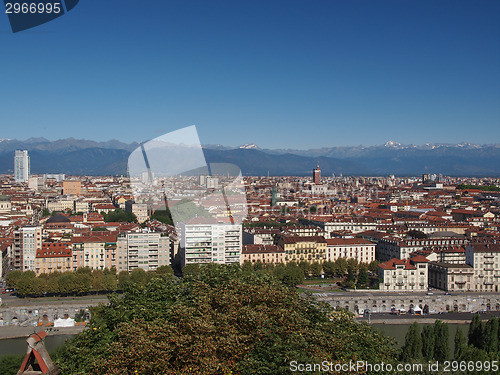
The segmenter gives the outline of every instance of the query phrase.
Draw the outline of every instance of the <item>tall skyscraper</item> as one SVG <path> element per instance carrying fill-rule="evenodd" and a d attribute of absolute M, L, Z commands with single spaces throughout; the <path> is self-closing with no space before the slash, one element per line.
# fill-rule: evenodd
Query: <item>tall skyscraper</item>
<path fill-rule="evenodd" d="M 318 164 L 316 169 L 313 170 L 313 183 L 316 184 L 320 184 L 321 172 L 320 167 L 319 169 L 319 164 Z"/>
<path fill-rule="evenodd" d="M 16 150 L 15 153 L 14 168 L 14 172 L 15 182 L 27 182 L 29 178 L 30 172 L 30 159 L 27 150 Z"/>

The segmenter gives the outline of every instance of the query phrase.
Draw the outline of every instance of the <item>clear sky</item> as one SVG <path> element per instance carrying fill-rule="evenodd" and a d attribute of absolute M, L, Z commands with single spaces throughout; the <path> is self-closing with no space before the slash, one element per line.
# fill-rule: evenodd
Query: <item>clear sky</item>
<path fill-rule="evenodd" d="M 500 0 L 467 1 L 451 0 L 416 1 L 254 0 L 250 1 L 186 0 L 81 0 L 78 6 L 64 16 L 31 30 L 12 34 L 6 14 L 0 14 L 0 130 L 0 138 L 44 137 L 54 139 L 70 137 L 101 140 L 143 141 L 192 124 L 197 125 L 201 142 L 233 146 L 252 142 L 267 148 L 305 148 L 332 146 L 382 144 L 389 140 L 416 144 L 444 142 L 500 143 Z"/>

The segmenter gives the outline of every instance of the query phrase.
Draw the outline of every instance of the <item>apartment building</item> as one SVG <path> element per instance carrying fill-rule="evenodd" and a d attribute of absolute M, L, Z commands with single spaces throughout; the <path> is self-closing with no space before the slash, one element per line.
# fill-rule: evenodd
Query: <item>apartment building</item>
<path fill-rule="evenodd" d="M 466 263 L 474 268 L 474 291 L 485 292 L 500 292 L 500 244 L 496 240 L 491 241 L 479 242 L 471 242 L 466 248 Z"/>
<path fill-rule="evenodd" d="M 36 251 L 42 248 L 42 227 L 38 226 L 24 226 L 14 232 L 14 268 L 23 271 L 30 270 L 34 271 L 35 269 Z"/>
<path fill-rule="evenodd" d="M 285 253 L 285 262 L 295 261 L 298 262 L 302 261 L 315 262 L 313 261 L 324 262 L 327 258 L 327 242 L 325 238 L 321 236 L 305 236 L 281 235 L 275 238 L 276 244 L 284 249 Z"/>
<path fill-rule="evenodd" d="M 408 259 L 398 259 L 394 258 L 386 262 L 379 264 L 380 290 L 389 291 L 426 291 L 428 288 L 428 265 L 429 261 L 423 256 L 418 256 Z"/>
<path fill-rule="evenodd" d="M 242 237 L 242 226 L 229 224 L 214 224 L 211 219 L 197 218 L 192 220 L 189 224 L 182 224 L 181 247 L 184 253 L 184 265 L 196 263 L 209 263 L 211 262 L 224 264 L 235 263 L 241 263 Z"/>
<path fill-rule="evenodd" d="M 449 238 L 415 239 L 404 240 L 394 237 L 389 238 L 383 238 L 376 244 L 376 259 L 382 261 L 386 261 L 393 258 L 400 259 L 408 259 L 413 252 L 427 248 L 433 247 L 434 248 L 445 248 L 451 246 L 465 246 L 468 241 L 462 238 Z"/>
<path fill-rule="evenodd" d="M 455 264 L 440 262 L 429 262 L 429 286 L 451 292 L 466 291 L 472 291 L 474 286 L 474 270 L 472 266 L 465 264 Z"/>
<path fill-rule="evenodd" d="M 63 195 L 73 196 L 77 196 L 82 194 L 81 187 L 81 181 L 77 180 L 64 180 L 63 183 Z"/>
<path fill-rule="evenodd" d="M 373 219 L 369 218 L 359 218 L 348 220 L 343 219 L 321 220 L 311 220 L 311 223 L 318 226 L 322 229 L 325 234 L 325 238 L 330 238 L 332 232 L 349 231 L 354 234 L 366 231 L 372 230 L 376 230 L 378 225 Z"/>
<path fill-rule="evenodd" d="M 125 204 L 125 211 L 133 213 L 137 218 L 137 222 L 140 224 L 148 220 L 149 219 L 148 212 L 147 204 L 139 203 L 135 203 L 132 201 L 127 201 Z"/>
<path fill-rule="evenodd" d="M 41 249 L 37 250 L 35 262 L 35 271 L 37 275 L 42 274 L 46 274 L 54 272 L 58 272 L 73 271 L 73 265 L 72 248 L 71 244 L 65 243 L 43 243 Z"/>
<path fill-rule="evenodd" d="M 357 260 L 358 262 L 369 263 L 375 260 L 375 244 L 367 240 L 358 238 L 334 238 L 326 240 L 327 244 L 327 261 L 335 261 L 339 258 L 352 258 Z"/>
<path fill-rule="evenodd" d="M 117 236 L 116 232 L 93 232 L 88 235 L 73 238 L 73 269 L 84 267 L 101 270 L 115 266 L 116 259 Z"/>
<path fill-rule="evenodd" d="M 56 200 L 47 201 L 45 205 L 45 206 L 49 211 L 54 212 L 63 212 L 69 210 L 74 210 L 74 200 L 70 199 L 58 199 Z"/>
<path fill-rule="evenodd" d="M 171 261 L 171 257 L 172 243 L 170 238 L 165 234 L 157 232 L 150 233 L 132 232 L 127 232 L 117 238 L 116 263 L 117 272 L 126 271 L 132 271 L 135 269 L 140 268 L 146 271 L 154 270 L 161 266 L 170 265 Z"/>
<path fill-rule="evenodd" d="M 274 264 L 285 263 L 285 253 L 284 249 L 276 245 L 263 245 L 256 244 L 252 245 L 244 245 L 242 252 L 242 264 L 246 261 L 253 263 L 260 262 L 266 264 Z"/>
<path fill-rule="evenodd" d="M 272 245 L 274 242 L 274 237 L 282 232 L 278 229 L 268 228 L 246 228 L 243 232 L 243 244 L 253 244 Z"/>

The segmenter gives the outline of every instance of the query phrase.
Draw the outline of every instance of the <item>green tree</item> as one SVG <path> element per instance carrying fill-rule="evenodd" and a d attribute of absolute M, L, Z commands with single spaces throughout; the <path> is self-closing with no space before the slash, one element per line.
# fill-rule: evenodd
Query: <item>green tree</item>
<path fill-rule="evenodd" d="M 173 276 L 174 274 L 174 272 L 171 266 L 166 265 L 162 265 L 155 270 L 156 274 L 162 276 L 166 276 L 168 275 Z"/>
<path fill-rule="evenodd" d="M 16 375 L 18 372 L 20 368 L 25 355 L 3 355 L 0 359 L 0 374 L 5 375 Z"/>
<path fill-rule="evenodd" d="M 16 291 L 19 296 L 37 295 L 36 276 L 35 272 L 31 271 L 24 271 L 16 282 Z"/>
<path fill-rule="evenodd" d="M 115 291 L 117 288 L 117 279 L 116 275 L 110 274 L 105 274 L 104 277 L 104 288 L 103 290 L 107 292 Z"/>
<path fill-rule="evenodd" d="M 401 360 L 404 361 L 409 362 L 413 360 L 419 360 L 422 355 L 422 338 L 420 332 L 420 328 L 418 323 L 414 322 L 409 328 L 406 334 L 405 339 L 405 343 L 401 351 Z"/>
<path fill-rule="evenodd" d="M 373 260 L 375 261 L 370 262 L 368 269 L 370 272 L 376 275 L 378 274 L 378 265 L 381 263 L 377 260 Z"/>
<path fill-rule="evenodd" d="M 332 277 L 335 273 L 335 265 L 333 262 L 329 261 L 325 261 L 323 264 L 323 270 L 325 274 L 325 276 L 330 277 Z"/>
<path fill-rule="evenodd" d="M 76 272 L 64 272 L 58 279 L 58 289 L 60 294 L 64 295 L 68 295 L 75 294 Z"/>
<path fill-rule="evenodd" d="M 253 271 L 253 267 L 251 262 L 247 260 L 243 262 L 242 267 L 243 272 L 247 273 L 251 273 Z"/>
<path fill-rule="evenodd" d="M 189 264 L 185 265 L 182 271 L 184 277 L 193 277 L 197 275 L 201 272 L 201 269 L 200 264 L 195 263 L 193 264 Z"/>
<path fill-rule="evenodd" d="M 461 328 L 459 326 L 456 333 L 454 342 L 455 346 L 454 351 L 454 359 L 457 360 L 461 360 L 462 357 L 467 349 L 467 345 L 466 338 Z"/>
<path fill-rule="evenodd" d="M 244 274 L 239 266 L 203 265 L 199 273 L 189 278 L 167 281 L 155 277 L 146 285 L 131 284 L 122 296 L 111 295 L 109 305 L 94 306 L 89 329 L 85 330 L 63 347 L 55 359 L 64 374 L 225 374 L 290 374 L 290 360 L 296 360 L 300 363 L 314 363 L 326 360 L 347 362 L 361 358 L 371 363 L 394 363 L 397 359 L 393 341 L 376 332 L 369 325 L 356 323 L 350 314 L 333 311 L 329 305 L 302 296 L 300 292 L 284 285 L 266 272 Z"/>
<path fill-rule="evenodd" d="M 349 272 L 353 274 L 354 276 L 358 274 L 360 268 L 358 262 L 355 258 L 350 258 L 348 259 L 347 260 L 347 270 L 348 274 Z"/>
<path fill-rule="evenodd" d="M 125 211 L 121 209 L 117 209 L 113 211 L 112 211 L 105 215 L 104 220 L 106 222 L 132 222 L 137 223 L 137 219 L 136 215 L 131 212 Z"/>
<path fill-rule="evenodd" d="M 320 263 L 316 261 L 311 264 L 311 273 L 312 277 L 317 277 L 315 278 L 321 277 L 322 271 L 322 267 Z"/>
<path fill-rule="evenodd" d="M 281 274 L 280 280 L 286 285 L 291 287 L 295 287 L 303 282 L 305 278 L 304 273 L 301 267 L 300 267 L 295 263 L 288 263 L 284 268 Z"/>
<path fill-rule="evenodd" d="M 344 258 L 340 257 L 335 260 L 335 267 L 337 276 L 342 277 L 344 277 L 347 271 L 347 260 Z"/>
<path fill-rule="evenodd" d="M 260 271 L 264 269 L 264 267 L 263 263 L 259 260 L 254 263 L 253 264 L 253 270 L 256 271 Z"/>
<path fill-rule="evenodd" d="M 358 287 L 363 288 L 368 284 L 369 280 L 368 274 L 366 268 L 362 267 L 364 268 L 361 268 L 358 276 L 357 285 Z"/>
<path fill-rule="evenodd" d="M 130 274 L 126 271 L 120 271 L 118 275 L 118 283 L 117 288 L 120 290 L 126 290 L 128 284 L 131 283 L 130 276 Z"/>
<path fill-rule="evenodd" d="M 74 281 L 73 290 L 72 294 L 81 295 L 88 294 L 92 289 L 92 278 L 91 274 L 87 273 L 84 272 L 80 273 L 77 272 Z"/>
<path fill-rule="evenodd" d="M 7 273 L 5 278 L 6 280 L 7 285 L 11 288 L 16 288 L 17 290 L 17 282 L 19 281 L 23 274 L 23 272 L 19 270 L 15 270 Z"/>
<path fill-rule="evenodd" d="M 47 275 L 46 292 L 50 294 L 58 294 L 60 293 L 58 281 L 61 276 L 61 272 L 56 271 Z"/>
<path fill-rule="evenodd" d="M 146 271 L 141 268 L 135 268 L 130 274 L 130 278 L 132 282 L 142 285 L 145 285 L 148 281 L 149 278 L 146 272 Z"/>
<path fill-rule="evenodd" d="M 298 265 L 302 271 L 305 277 L 309 277 L 309 276 L 311 272 L 311 264 L 307 261 L 300 261 Z"/>
<path fill-rule="evenodd" d="M 110 274 L 115 276 L 117 275 L 117 271 L 115 266 L 110 267 L 112 268 L 106 268 L 104 269 L 104 273 L 105 275 Z"/>
<path fill-rule="evenodd" d="M 447 323 L 444 323 L 440 320 L 436 320 L 434 324 L 434 336 L 435 340 L 434 349 L 434 359 L 438 360 L 438 361 L 442 362 L 447 360 L 449 356 L 449 329 Z"/>
<path fill-rule="evenodd" d="M 91 290 L 94 292 L 100 292 L 105 290 L 105 275 L 103 270 L 93 270 L 91 274 Z"/>
<path fill-rule="evenodd" d="M 151 215 L 151 219 L 155 219 L 165 224 L 170 225 L 174 225 L 170 211 L 167 207 L 165 210 L 155 210 L 153 214 Z"/>
<path fill-rule="evenodd" d="M 499 331 L 499 322 L 498 318 L 491 317 L 487 322 L 484 328 L 484 348 L 487 352 L 492 353 L 497 352 L 499 349 L 498 341 L 500 332 Z"/>
<path fill-rule="evenodd" d="M 468 338 L 468 344 L 474 346 L 479 349 L 483 349 L 484 345 L 484 324 L 481 319 L 479 314 L 475 314 L 469 327 Z"/>
<path fill-rule="evenodd" d="M 429 361 L 433 359 L 434 357 L 435 337 L 435 333 L 434 326 L 428 325 L 429 326 L 424 326 L 424 327 L 421 334 L 422 342 L 422 355 L 425 360 Z"/>

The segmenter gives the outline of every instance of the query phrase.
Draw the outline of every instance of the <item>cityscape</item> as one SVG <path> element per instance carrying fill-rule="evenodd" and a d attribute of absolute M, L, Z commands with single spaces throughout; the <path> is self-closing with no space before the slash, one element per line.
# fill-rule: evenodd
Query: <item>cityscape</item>
<path fill-rule="evenodd" d="M 476 313 L 487 317 L 500 315 L 500 178 L 451 177 L 430 173 L 412 177 L 323 175 L 320 164 L 313 165 L 308 176 L 244 176 L 236 177 L 212 163 L 211 176 L 203 169 L 197 173 L 164 177 L 150 171 L 133 178 L 126 176 L 79 176 L 58 174 L 31 175 L 29 150 L 15 150 L 13 163 L 14 174 L 0 176 L 0 248 L 2 255 L 3 307 L 0 311 L 0 329 L 25 329 L 30 327 L 69 330 L 72 335 L 84 330 L 92 315 L 93 306 L 102 299 L 76 300 L 66 303 L 43 303 L 44 298 L 104 294 L 127 289 L 127 282 L 144 282 L 157 273 L 182 277 L 210 264 L 237 265 L 248 272 L 267 271 L 303 293 L 313 293 L 316 300 L 325 302 L 335 311 L 351 314 L 358 323 L 399 325 L 412 321 L 402 351 L 412 347 L 409 337 L 419 336 L 417 322 L 449 321 L 466 323 Z M 438 358 L 436 353 L 423 358 Z M 414 353 L 404 359 L 419 357 Z M 442 358 L 448 358 L 448 348 Z"/>
<path fill-rule="evenodd" d="M 457 300 L 457 294 L 441 311 L 465 311 L 470 312 L 500 310 L 499 306 L 500 262 L 500 179 L 453 177 L 431 174 L 413 177 L 370 177 L 322 176 L 320 165 L 312 168 L 310 176 L 294 177 L 244 176 L 246 202 L 231 197 L 232 216 L 243 210 L 248 213 L 239 225 L 230 221 L 225 201 L 205 193 L 220 190 L 229 176 L 184 176 L 181 183 L 171 188 L 168 215 L 161 205 L 135 202 L 128 177 L 97 176 L 67 176 L 63 174 L 30 175 L 30 154 L 25 150 L 16 150 L 14 161 L 15 175 L 3 175 L 1 182 L 2 277 L 12 270 L 33 272 L 37 275 L 73 271 L 86 266 L 93 270 L 113 269 L 129 272 L 139 268 L 147 272 L 171 264 L 179 275 L 185 265 L 211 263 L 232 264 L 256 263 L 277 265 L 289 263 L 328 264 L 337 262 L 341 258 L 369 266 L 374 282 L 363 286 L 389 292 L 426 292 L 434 288 L 446 292 L 468 292 L 493 293 L 490 297 L 473 304 Z M 187 199 L 195 211 L 178 230 L 174 227 L 170 211 Z M 394 307 L 410 310 L 410 304 L 399 306 L 387 303 L 377 308 L 379 312 L 388 312 Z M 358 314 L 371 306 L 357 307 L 351 311 Z M 320 267 L 318 273 L 324 278 L 326 270 Z"/>

